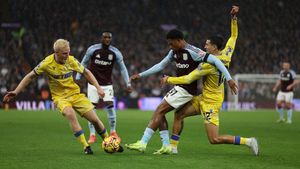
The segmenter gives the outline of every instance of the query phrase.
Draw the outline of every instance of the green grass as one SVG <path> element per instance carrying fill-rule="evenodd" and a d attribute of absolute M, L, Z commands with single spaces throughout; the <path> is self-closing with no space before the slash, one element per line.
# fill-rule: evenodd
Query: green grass
<path fill-rule="evenodd" d="M 160 140 L 157 132 L 151 140 L 144 155 L 138 152 L 126 150 L 124 153 L 112 154 L 108 154 L 99 148 L 99 143 L 92 145 L 94 152 L 94 156 L 87 156 L 83 154 L 81 146 L 74 137 L 65 118 L 55 111 L 8 111 L 0 110 L 0 169 L 69 169 L 98 168 L 106 169 L 115 168 L 125 169 L 144 168 L 159 169 L 170 168 L 175 169 L 184 168 L 188 169 L 199 168 L 238 169 L 242 168 L 253 169 L 293 169 L 300 168 L 300 116 L 299 112 L 294 112 L 293 120 L 293 124 L 276 124 L 277 114 L 273 111 L 229 112 L 222 112 L 220 118 L 220 133 L 245 136 L 254 136 L 258 138 L 259 143 L 261 150 L 261 155 L 258 157 L 253 156 L 245 146 L 224 145 L 210 145 L 207 139 L 203 124 L 203 120 L 199 116 L 186 119 L 184 132 L 182 134 L 178 155 L 152 155 L 153 151 L 161 146 Z M 144 130 L 153 113 L 134 110 L 128 110 L 126 111 L 118 111 L 118 132 L 122 139 L 122 143 L 131 143 L 141 138 Z M 101 118 L 107 126 L 107 121 L 106 114 L 102 111 L 97 111 Z M 80 119 L 83 128 L 87 131 L 86 120 Z M 171 126 L 173 113 L 169 113 L 168 118 Z"/>

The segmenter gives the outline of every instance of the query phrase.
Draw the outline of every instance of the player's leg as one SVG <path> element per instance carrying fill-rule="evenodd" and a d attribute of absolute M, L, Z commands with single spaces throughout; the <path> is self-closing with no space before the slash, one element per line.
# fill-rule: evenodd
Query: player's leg
<path fill-rule="evenodd" d="M 159 126 L 163 123 L 165 119 L 166 122 L 165 115 L 165 114 L 172 110 L 176 108 L 178 108 L 186 103 L 191 100 L 193 96 L 190 94 L 184 89 L 178 86 L 175 86 L 174 88 L 169 91 L 155 111 L 149 123 L 147 128 L 145 130 L 141 140 L 135 143 L 127 145 L 127 148 L 136 150 L 141 151 L 145 151 L 146 147 L 147 144 L 150 139 Z M 171 144 L 166 142 L 166 146 L 162 146 L 162 151 L 160 151 L 162 154 L 171 153 L 171 148 L 169 144 Z M 170 135 L 165 133 L 164 136 L 167 137 Z M 168 132 L 167 130 L 164 131 Z M 169 137 L 168 139 L 165 140 L 169 140 Z"/>
<path fill-rule="evenodd" d="M 92 123 L 96 131 L 102 138 L 103 140 L 106 137 L 108 137 L 108 134 L 104 125 L 100 119 L 98 117 L 93 109 L 83 114 L 84 119 L 85 118 Z"/>
<path fill-rule="evenodd" d="M 77 119 L 76 114 L 73 108 L 72 109 L 72 104 L 69 99 L 54 99 L 54 102 L 55 106 L 59 112 L 61 112 L 63 116 L 67 119 L 70 125 L 72 132 L 73 130 L 74 135 L 77 139 L 80 144 L 82 144 L 84 151 L 85 154 L 93 154 L 93 153 L 89 145 L 86 140 L 84 133 Z"/>
<path fill-rule="evenodd" d="M 284 112 L 283 105 L 285 98 L 284 93 L 280 91 L 279 91 L 276 98 L 276 110 L 279 114 L 280 117 L 279 118 L 277 121 L 278 122 L 284 122 L 285 118 L 284 120 Z"/>
<path fill-rule="evenodd" d="M 185 104 L 191 100 L 194 97 L 190 94 L 184 89 L 178 86 L 175 86 L 173 89 L 168 92 L 168 93 L 164 98 L 164 99 L 169 105 L 175 109 L 179 109 Z M 160 124 L 160 134 L 163 145 L 160 149 L 154 152 L 154 154 L 170 154 L 172 151 L 172 147 L 170 144 L 169 134 L 166 117 L 164 115 Z"/>
<path fill-rule="evenodd" d="M 168 124 L 166 117 L 167 116 L 163 116 L 161 124 L 159 126 L 159 132 L 162 143 L 162 147 L 154 152 L 153 154 L 170 154 L 171 152 L 170 141 L 169 137 Z"/>
<path fill-rule="evenodd" d="M 161 124 L 159 126 L 159 132 L 162 143 L 163 146 L 167 146 L 170 145 L 169 135 L 168 128 L 168 123 L 166 117 L 167 116 L 163 116 Z"/>
<path fill-rule="evenodd" d="M 102 122 L 98 117 L 95 111 L 94 110 L 94 105 L 83 95 L 85 94 L 79 94 L 75 96 L 73 96 L 72 104 L 75 110 L 83 117 L 92 123 L 97 133 L 103 138 L 107 137 L 108 135 L 104 126 Z"/>
<path fill-rule="evenodd" d="M 88 83 L 87 92 L 88 98 L 94 106 L 94 110 L 96 113 L 96 106 L 100 98 L 99 97 L 98 92 L 97 94 L 97 89 L 92 85 Z M 89 120 L 88 122 L 88 126 L 90 133 L 90 134 L 89 138 L 88 143 L 91 143 L 89 144 L 96 142 L 96 135 L 95 128 L 91 122 Z"/>
<path fill-rule="evenodd" d="M 290 124 L 292 123 L 292 112 L 293 114 L 292 109 L 293 111 L 292 106 L 293 106 L 292 104 L 293 96 L 293 92 L 290 92 L 286 93 L 286 98 L 285 103 L 286 101 L 287 116 L 287 123 Z"/>
<path fill-rule="evenodd" d="M 169 105 L 164 99 L 156 109 L 149 123 L 147 128 L 146 128 L 142 137 L 141 140 L 137 141 L 136 143 L 128 144 L 125 145 L 128 149 L 135 150 L 142 152 L 146 151 L 146 147 L 150 139 L 157 129 L 162 121 L 163 118 L 166 113 L 174 109 L 174 108 Z"/>
<path fill-rule="evenodd" d="M 177 154 L 178 152 L 177 147 L 179 143 L 180 137 L 180 135 L 183 129 L 184 119 L 185 118 L 191 116 L 199 115 L 199 114 L 196 109 L 193 105 L 193 101 L 189 101 L 191 102 L 186 103 L 183 107 L 177 110 L 174 115 L 174 120 L 173 125 L 172 134 L 170 142 L 171 143 L 172 151 L 173 154 Z M 194 98 L 193 99 L 194 101 Z"/>
<path fill-rule="evenodd" d="M 93 153 L 89 145 L 86 140 L 84 133 L 77 119 L 76 114 L 74 110 L 71 106 L 67 106 L 62 109 L 63 110 L 62 113 L 66 118 L 68 120 L 75 137 L 76 137 L 79 143 L 82 144 L 82 145 L 84 149 L 84 153 L 87 154 L 93 154 Z M 62 103 L 61 101 L 60 105 Z"/>
<path fill-rule="evenodd" d="M 252 151 L 254 155 L 258 155 L 259 154 L 259 150 L 258 145 L 256 138 L 247 138 L 238 136 L 226 135 L 219 135 L 219 112 L 221 108 L 221 104 L 217 104 L 205 103 L 203 100 L 200 104 L 201 111 L 204 118 L 205 122 L 205 126 L 207 134 L 208 139 L 211 144 L 228 144 L 243 145 L 247 145 Z"/>

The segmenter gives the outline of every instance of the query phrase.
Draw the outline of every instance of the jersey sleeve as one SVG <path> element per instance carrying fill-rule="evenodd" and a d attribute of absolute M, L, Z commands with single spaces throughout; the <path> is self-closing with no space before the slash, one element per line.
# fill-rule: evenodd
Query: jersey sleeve
<path fill-rule="evenodd" d="M 79 73 L 83 73 L 84 69 L 85 69 L 83 65 L 75 58 L 72 56 L 70 56 L 70 65 L 73 70 Z"/>
<path fill-rule="evenodd" d="M 231 36 L 227 42 L 224 49 L 223 48 L 222 53 L 231 58 L 232 55 L 235 48 L 236 42 L 238 35 L 238 28 L 237 21 L 236 19 L 232 19 L 231 22 Z"/>
<path fill-rule="evenodd" d="M 89 47 L 84 56 L 81 62 L 81 64 L 85 67 L 87 67 L 90 59 L 91 59 L 91 57 L 94 52 L 94 47 L 92 46 L 90 47 Z M 79 73 L 77 73 L 75 79 L 78 80 L 81 78 L 81 74 Z"/>
<path fill-rule="evenodd" d="M 145 77 L 150 75 L 153 74 L 154 74 L 161 71 L 162 70 L 172 61 L 173 50 L 170 50 L 165 58 L 159 63 L 153 66 L 147 70 L 139 74 L 141 77 Z"/>
<path fill-rule="evenodd" d="M 202 77 L 209 74 L 214 72 L 215 68 L 215 67 L 209 64 L 205 63 L 200 63 L 202 64 L 199 64 L 198 68 L 197 68 L 191 72 L 187 75 L 182 76 L 178 77 L 169 77 L 167 80 L 169 84 L 174 84 L 172 85 L 179 84 L 189 84 L 196 80 L 198 80 Z"/>
<path fill-rule="evenodd" d="M 200 61 L 209 63 L 216 66 L 224 75 L 227 81 L 231 80 L 232 78 L 226 67 L 224 65 L 220 60 L 221 59 L 219 59 L 213 55 L 203 52 L 206 54 L 203 55 L 202 53 L 203 51 L 200 52 L 200 54 L 192 51 L 190 50 L 188 50 L 190 53 L 192 57 L 195 61 Z"/>
<path fill-rule="evenodd" d="M 33 70 L 36 75 L 40 75 L 44 73 L 46 69 L 47 65 L 46 61 L 44 60 L 40 62 Z"/>
<path fill-rule="evenodd" d="M 295 71 L 291 70 L 291 74 L 293 80 L 294 79 L 296 78 L 296 75 Z"/>
<path fill-rule="evenodd" d="M 129 79 L 128 71 L 126 67 L 124 62 L 122 53 L 118 50 L 116 51 L 115 52 L 116 56 L 116 60 L 120 68 L 120 71 L 124 80 L 128 87 L 129 86 L 131 85 Z"/>

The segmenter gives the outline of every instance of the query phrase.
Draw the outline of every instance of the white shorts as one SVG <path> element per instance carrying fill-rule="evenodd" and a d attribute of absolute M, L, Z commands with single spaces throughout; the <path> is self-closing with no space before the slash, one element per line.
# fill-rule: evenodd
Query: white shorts
<path fill-rule="evenodd" d="M 183 88 L 179 86 L 176 86 L 173 88 L 165 95 L 164 100 L 170 105 L 174 108 L 176 109 L 182 106 L 186 103 L 192 100 L 193 96 Z"/>
<path fill-rule="evenodd" d="M 290 92 L 285 92 L 279 91 L 279 92 L 276 99 L 278 101 L 285 101 L 287 103 L 292 103 L 293 97 L 293 92 L 292 91 Z"/>
<path fill-rule="evenodd" d="M 114 95 L 113 86 L 111 85 L 101 86 L 101 87 L 103 90 L 105 94 L 104 98 L 102 98 L 98 95 L 96 87 L 88 83 L 88 87 L 87 91 L 88 99 L 93 103 L 98 103 L 100 98 L 104 100 L 102 101 L 114 101 Z"/>

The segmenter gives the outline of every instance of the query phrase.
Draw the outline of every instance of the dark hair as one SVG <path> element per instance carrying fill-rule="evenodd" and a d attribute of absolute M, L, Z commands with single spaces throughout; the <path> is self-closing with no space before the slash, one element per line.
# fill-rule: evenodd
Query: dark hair
<path fill-rule="evenodd" d="M 104 33 L 111 33 L 112 35 L 112 32 L 108 30 L 106 30 L 102 31 L 102 35 Z"/>
<path fill-rule="evenodd" d="M 289 63 L 290 65 L 290 61 L 287 59 L 285 59 L 281 62 L 284 63 Z"/>
<path fill-rule="evenodd" d="M 177 29 L 173 29 L 169 31 L 166 36 L 167 39 L 184 39 L 184 37 L 183 32 Z"/>
<path fill-rule="evenodd" d="M 220 35 L 215 35 L 208 37 L 208 39 L 206 40 L 210 40 L 210 43 L 217 46 L 218 51 L 219 50 L 223 49 L 224 45 L 224 38 Z"/>

